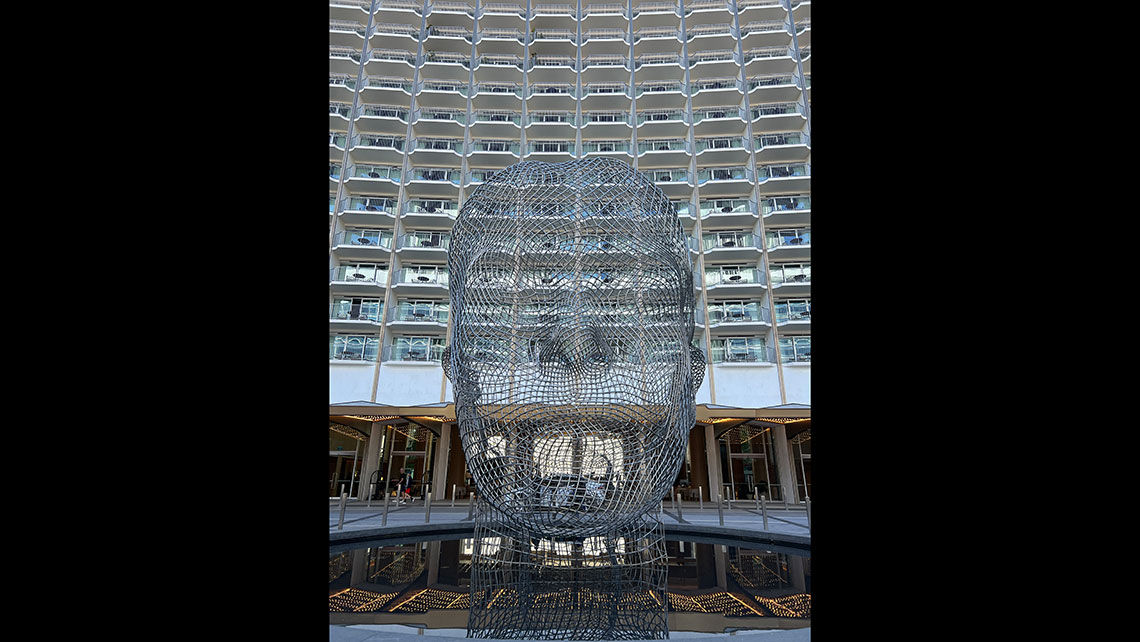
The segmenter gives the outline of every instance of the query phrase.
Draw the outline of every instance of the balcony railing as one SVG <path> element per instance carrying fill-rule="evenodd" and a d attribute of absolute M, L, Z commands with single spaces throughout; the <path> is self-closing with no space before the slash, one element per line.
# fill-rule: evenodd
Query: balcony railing
<path fill-rule="evenodd" d="M 719 199 L 711 201 L 702 200 L 700 203 L 700 216 L 703 218 L 713 214 L 752 213 L 753 211 L 751 201 L 744 199 Z"/>
<path fill-rule="evenodd" d="M 397 78 L 389 78 L 369 76 L 365 78 L 364 87 L 369 88 L 376 88 L 399 89 L 410 94 L 412 93 L 413 86 L 411 82 Z"/>
<path fill-rule="evenodd" d="M 755 235 L 746 233 L 714 233 L 703 235 L 702 242 L 704 250 L 741 248 L 757 248 L 757 238 Z"/>
<path fill-rule="evenodd" d="M 646 112 L 638 111 L 637 123 L 640 125 L 647 122 L 658 122 L 677 121 L 684 122 L 684 112 L 676 111 L 654 111 Z"/>
<path fill-rule="evenodd" d="M 769 267 L 773 285 L 790 284 L 811 284 L 811 264 L 790 266 L 779 264 L 774 264 Z"/>
<path fill-rule="evenodd" d="M 330 281 L 357 283 L 372 283 L 383 285 L 387 284 L 388 274 L 388 268 L 373 266 L 364 266 L 348 264 L 338 266 L 332 269 L 330 275 Z"/>
<path fill-rule="evenodd" d="M 334 245 L 348 245 L 366 247 L 373 247 L 387 249 L 391 249 L 392 233 L 385 230 L 381 230 L 349 229 L 338 233 L 334 237 Z"/>
<path fill-rule="evenodd" d="M 593 152 L 619 152 L 628 153 L 630 149 L 630 142 L 627 140 L 619 140 L 617 141 L 583 141 L 582 144 L 583 153 L 587 154 Z"/>
<path fill-rule="evenodd" d="M 758 301 L 743 303 L 709 303 L 708 308 L 708 320 L 710 325 L 734 323 L 744 323 L 761 322 L 770 323 L 770 316 L 766 306 L 762 306 Z"/>
<path fill-rule="evenodd" d="M 744 167 L 726 167 L 722 168 L 710 168 L 697 171 L 698 184 L 702 184 L 709 181 L 750 180 L 751 180 L 751 169 Z"/>
<path fill-rule="evenodd" d="M 707 287 L 712 287 L 722 285 L 733 285 L 764 284 L 765 282 L 763 269 L 755 268 L 748 268 L 729 271 L 727 270 L 705 270 L 705 282 Z"/>
<path fill-rule="evenodd" d="M 789 74 L 785 75 L 780 75 L 760 76 L 748 79 L 745 84 L 745 91 L 750 92 L 758 87 L 765 86 L 794 85 L 796 84 L 793 76 Z"/>
<path fill-rule="evenodd" d="M 718 137 L 716 138 L 698 138 L 694 139 L 695 148 L 697 153 L 707 150 L 724 149 L 746 149 L 746 142 L 744 138 L 730 137 Z"/>
<path fill-rule="evenodd" d="M 436 362 L 441 361 L 443 352 L 446 346 L 442 340 L 434 340 L 429 341 L 425 338 L 407 342 L 397 342 L 384 347 L 382 361 L 407 361 Z"/>
<path fill-rule="evenodd" d="M 795 103 L 775 103 L 756 106 L 750 111 L 753 119 L 763 116 L 791 114 L 799 113 L 799 106 Z"/>
<path fill-rule="evenodd" d="M 449 286 L 449 273 L 447 268 L 436 268 L 432 269 L 418 268 L 401 268 L 395 276 L 395 283 L 421 284 Z"/>
<path fill-rule="evenodd" d="M 763 339 L 757 339 L 729 341 L 712 341 L 710 359 L 711 363 L 776 363 L 776 357 L 775 350 L 764 344 Z"/>
<path fill-rule="evenodd" d="M 334 320 L 351 320 L 379 322 L 383 315 L 383 303 L 379 301 L 366 301 L 362 303 L 355 303 L 351 300 L 341 299 L 333 302 L 330 308 L 329 319 Z"/>
<path fill-rule="evenodd" d="M 362 165 L 358 165 L 353 168 L 352 176 L 357 178 L 378 179 L 385 179 L 398 183 L 401 181 L 402 171 L 401 167 Z"/>
<path fill-rule="evenodd" d="M 784 337 L 779 340 L 780 348 L 780 357 L 782 363 L 802 362 L 811 362 L 811 336 L 805 337 Z"/>
<path fill-rule="evenodd" d="M 405 139 L 388 136 L 360 135 L 356 144 L 357 147 L 374 147 L 395 149 L 401 151 L 404 149 Z"/>
<path fill-rule="evenodd" d="M 775 212 L 805 210 L 811 210 L 810 196 L 789 196 L 787 197 L 775 197 L 761 201 L 762 212 L 765 215 Z"/>
<path fill-rule="evenodd" d="M 638 141 L 638 154 L 654 151 L 684 151 L 688 148 L 686 139 L 653 139 Z"/>
<path fill-rule="evenodd" d="M 766 147 L 784 145 L 795 145 L 804 144 L 804 136 L 800 133 L 781 133 L 777 134 L 769 134 L 756 137 L 755 140 L 756 148 L 759 149 Z"/>
<path fill-rule="evenodd" d="M 406 123 L 408 118 L 408 110 L 391 107 L 375 105 L 367 105 L 362 105 L 362 112 L 364 116 L 381 117 L 387 117 L 400 119 Z"/>
<path fill-rule="evenodd" d="M 449 303 L 432 303 L 401 301 L 394 309 L 390 320 L 400 322 L 432 322 L 444 324 L 448 323 L 449 309 Z"/>
<path fill-rule="evenodd" d="M 449 201 L 429 200 L 411 200 L 406 204 L 405 212 L 421 214 L 439 214 L 448 216 L 453 218 L 458 215 L 459 208 L 458 203 Z M 460 170 L 453 170 L 457 175 Z"/>
<path fill-rule="evenodd" d="M 462 155 L 464 150 L 464 141 L 460 139 L 424 138 L 414 139 L 415 145 L 415 150 L 447 150 L 455 152 Z"/>
<path fill-rule="evenodd" d="M 688 170 L 682 169 L 644 169 L 640 170 L 656 183 L 686 183 L 689 178 L 689 174 Z M 687 213 L 687 202 L 686 205 L 686 215 Z M 680 206 L 678 208 L 680 214 Z"/>
<path fill-rule="evenodd" d="M 770 231 L 766 233 L 766 244 L 769 249 L 776 247 L 787 246 L 801 246 L 810 245 L 811 239 L 811 232 L 808 228 L 798 230 L 780 230 Z"/>
<path fill-rule="evenodd" d="M 576 117 L 574 112 L 554 112 L 532 111 L 527 113 L 527 120 L 528 124 L 543 123 L 556 123 L 554 122 L 567 123 L 572 125 L 576 124 Z"/>
<path fill-rule="evenodd" d="M 502 111 L 478 111 L 473 114 L 472 124 L 479 123 L 510 122 L 520 126 L 522 122 L 522 115 L 516 112 Z"/>
<path fill-rule="evenodd" d="M 396 200 L 391 198 L 375 197 L 354 197 L 348 198 L 348 210 L 355 211 L 381 212 L 394 213 L 396 209 Z"/>
<path fill-rule="evenodd" d="M 405 234 L 401 236 L 397 245 L 398 249 L 409 248 L 437 248 L 447 250 L 450 246 L 450 233 L 424 233 L 422 232 Z"/>
<path fill-rule="evenodd" d="M 330 338 L 329 356 L 330 360 L 347 361 L 376 361 L 379 345 L 379 341 L 377 337 L 365 335 L 335 335 Z"/>

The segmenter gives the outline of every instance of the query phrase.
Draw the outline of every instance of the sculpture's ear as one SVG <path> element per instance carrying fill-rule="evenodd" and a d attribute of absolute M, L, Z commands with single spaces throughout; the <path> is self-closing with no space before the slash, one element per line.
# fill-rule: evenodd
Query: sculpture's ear
<path fill-rule="evenodd" d="M 450 344 L 444 348 L 441 357 L 441 363 L 445 377 L 450 381 L 451 380 L 450 355 Z"/>
<path fill-rule="evenodd" d="M 706 366 L 704 353 L 698 348 L 690 346 L 690 357 L 693 379 L 693 387 L 692 392 L 695 395 L 699 389 L 705 376 Z"/>

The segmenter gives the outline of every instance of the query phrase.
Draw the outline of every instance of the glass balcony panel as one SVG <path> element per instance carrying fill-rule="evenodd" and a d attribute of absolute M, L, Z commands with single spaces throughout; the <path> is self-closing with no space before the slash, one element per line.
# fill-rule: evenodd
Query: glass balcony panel
<path fill-rule="evenodd" d="M 792 145 L 803 144 L 804 140 L 802 134 L 798 133 L 780 133 L 760 136 L 755 139 L 756 143 L 758 149 L 765 147 L 779 145 Z"/>

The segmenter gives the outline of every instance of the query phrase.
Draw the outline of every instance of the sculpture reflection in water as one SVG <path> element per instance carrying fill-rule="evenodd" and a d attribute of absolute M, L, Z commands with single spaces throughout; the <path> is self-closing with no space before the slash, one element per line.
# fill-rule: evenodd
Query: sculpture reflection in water
<path fill-rule="evenodd" d="M 626 639 L 667 638 L 665 549 L 656 510 L 676 479 L 695 417 L 694 395 L 704 376 L 704 355 L 693 347 L 693 275 L 687 244 L 674 207 L 652 182 L 623 162 L 591 158 L 558 164 L 524 161 L 497 173 L 474 191 L 456 218 L 448 259 L 453 318 L 443 367 L 454 388 L 459 431 L 468 465 L 479 492 L 468 637 L 554 639 Z"/>

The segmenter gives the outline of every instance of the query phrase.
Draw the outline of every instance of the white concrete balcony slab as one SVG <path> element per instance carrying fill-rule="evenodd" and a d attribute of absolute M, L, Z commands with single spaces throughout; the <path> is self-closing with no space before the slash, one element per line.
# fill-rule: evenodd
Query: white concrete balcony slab
<path fill-rule="evenodd" d="M 686 137 L 688 130 L 688 124 L 684 119 L 684 113 L 679 111 L 655 110 L 646 112 L 638 105 L 637 119 L 638 125 L 637 133 L 639 140 L 644 139 L 680 138 Z"/>
<path fill-rule="evenodd" d="M 467 3 L 455 2 L 431 2 L 425 15 L 428 23 L 434 25 L 470 28 L 475 18 L 474 2 L 464 7 Z"/>
<path fill-rule="evenodd" d="M 396 77 L 405 79 L 410 82 L 414 76 L 416 60 L 416 53 L 399 49 L 374 49 L 371 53 L 369 60 L 365 64 L 364 71 L 367 76 L 386 77 Z"/>
<path fill-rule="evenodd" d="M 349 22 L 331 21 L 329 27 L 329 46 L 351 48 L 359 51 L 363 49 L 366 22 Z"/>
<path fill-rule="evenodd" d="M 330 0 L 329 5 L 329 15 L 330 21 L 355 22 L 362 24 L 367 24 L 371 5 L 371 0 Z"/>

